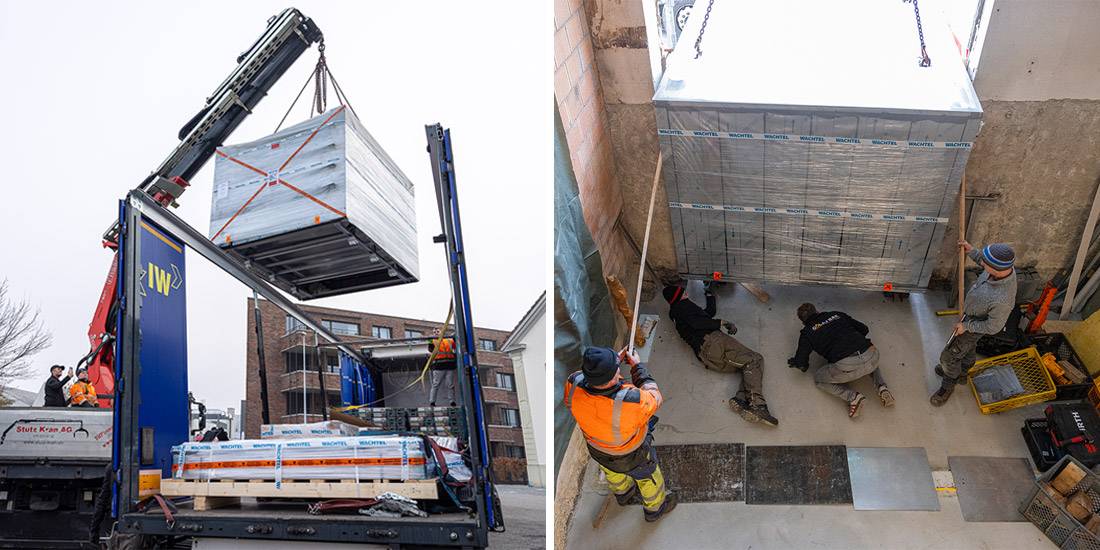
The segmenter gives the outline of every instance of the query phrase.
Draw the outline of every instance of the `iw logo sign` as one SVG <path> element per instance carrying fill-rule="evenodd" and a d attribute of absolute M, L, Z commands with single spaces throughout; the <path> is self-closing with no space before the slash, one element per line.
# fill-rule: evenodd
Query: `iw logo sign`
<path fill-rule="evenodd" d="M 182 281 L 178 268 L 175 264 L 170 264 L 170 269 L 166 270 L 150 261 L 141 276 L 146 281 L 148 288 L 152 291 L 166 296 L 170 295 L 171 290 L 177 289 L 181 285 Z"/>

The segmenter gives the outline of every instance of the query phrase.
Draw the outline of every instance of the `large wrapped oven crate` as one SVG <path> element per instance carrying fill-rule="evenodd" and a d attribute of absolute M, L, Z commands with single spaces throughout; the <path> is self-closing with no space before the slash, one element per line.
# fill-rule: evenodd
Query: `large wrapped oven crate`
<path fill-rule="evenodd" d="M 418 269 L 413 185 L 371 135 L 347 109 L 340 107 L 256 141 L 224 147 L 217 150 L 209 237 L 213 241 L 279 287 L 304 300 L 417 281 Z"/>
<path fill-rule="evenodd" d="M 702 22 L 701 10 L 689 21 L 655 93 L 656 118 L 679 270 L 687 278 L 722 278 L 793 284 L 843 285 L 869 289 L 906 290 L 926 287 L 956 199 L 969 151 L 980 126 L 981 108 L 953 39 L 932 10 L 921 14 L 931 67 L 917 66 L 920 48 L 912 4 L 866 0 L 839 2 L 779 0 L 768 2 L 715 2 L 700 47 L 703 53 L 697 60 L 695 46 Z"/>

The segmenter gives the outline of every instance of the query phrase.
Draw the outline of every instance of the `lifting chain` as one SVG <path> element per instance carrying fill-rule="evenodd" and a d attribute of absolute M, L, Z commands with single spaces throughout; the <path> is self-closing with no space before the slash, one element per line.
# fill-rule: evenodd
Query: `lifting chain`
<path fill-rule="evenodd" d="M 696 52 L 695 59 L 700 58 L 702 54 L 701 45 L 706 27 L 714 4 L 714 0 L 709 0 L 709 1 L 701 26 L 699 35 L 694 45 Z"/>
<path fill-rule="evenodd" d="M 921 50 L 921 57 L 919 61 L 919 67 L 929 67 L 931 63 L 931 60 L 927 53 L 925 39 L 923 33 L 922 24 L 918 4 L 918 0 L 903 0 L 903 2 L 912 2 L 914 6 L 914 10 Z"/>
<path fill-rule="evenodd" d="M 314 109 L 318 115 L 324 113 L 327 107 L 328 69 L 325 54 L 325 45 L 322 39 L 318 47 L 319 56 L 314 73 L 314 81 L 315 85 L 314 96 Z"/>

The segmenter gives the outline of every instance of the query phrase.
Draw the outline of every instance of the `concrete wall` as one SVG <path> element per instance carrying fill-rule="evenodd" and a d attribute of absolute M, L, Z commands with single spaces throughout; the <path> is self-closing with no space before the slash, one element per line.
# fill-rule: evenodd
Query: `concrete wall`
<path fill-rule="evenodd" d="M 1046 278 L 1059 269 L 1071 266 L 1100 174 L 1100 65 L 1095 61 L 1100 53 L 1100 35 L 1095 29 L 1100 20 L 1100 2 L 1088 0 L 996 0 L 974 83 L 985 112 L 983 127 L 975 143 L 967 169 L 968 196 L 1001 193 L 1000 200 L 975 204 L 966 237 L 973 243 L 1000 241 L 1014 244 L 1021 265 L 1035 265 Z M 944 280 L 953 277 L 956 262 L 952 245 L 958 238 L 956 213 L 941 249 L 933 279 Z"/>

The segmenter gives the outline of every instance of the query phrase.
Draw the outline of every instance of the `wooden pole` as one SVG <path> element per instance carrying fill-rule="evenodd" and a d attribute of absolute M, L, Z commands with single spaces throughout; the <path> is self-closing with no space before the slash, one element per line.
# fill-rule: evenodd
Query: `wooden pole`
<path fill-rule="evenodd" d="M 1067 289 L 1066 295 L 1060 312 L 1059 319 L 1066 320 L 1072 310 L 1080 277 L 1086 254 L 1094 232 L 1100 210 L 1100 186 L 1094 194 L 1091 209 L 1079 245 Z"/>
<path fill-rule="evenodd" d="M 964 248 L 960 245 L 958 248 L 958 270 L 957 293 L 957 307 L 961 321 L 964 309 L 965 274 L 966 262 L 966 253 Z M 959 242 L 966 241 L 966 177 L 964 172 L 961 181 L 959 196 Z"/>
<path fill-rule="evenodd" d="M 646 227 L 640 261 L 639 274 L 637 280 L 636 297 L 633 310 L 633 318 L 630 329 L 630 336 L 628 342 L 628 355 L 633 353 L 635 348 L 634 343 L 637 325 L 637 319 L 639 311 L 641 293 L 651 228 L 652 219 L 654 208 L 657 184 L 659 180 L 663 164 L 663 153 L 659 153 L 653 180 Z"/>

